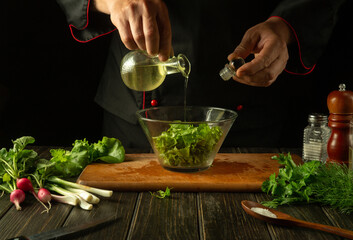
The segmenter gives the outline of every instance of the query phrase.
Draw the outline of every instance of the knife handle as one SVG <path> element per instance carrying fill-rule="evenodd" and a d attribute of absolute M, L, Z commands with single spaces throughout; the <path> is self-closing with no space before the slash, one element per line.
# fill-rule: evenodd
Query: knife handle
<path fill-rule="evenodd" d="M 29 240 L 27 237 L 23 236 L 18 236 L 20 237 L 9 238 L 6 240 Z"/>

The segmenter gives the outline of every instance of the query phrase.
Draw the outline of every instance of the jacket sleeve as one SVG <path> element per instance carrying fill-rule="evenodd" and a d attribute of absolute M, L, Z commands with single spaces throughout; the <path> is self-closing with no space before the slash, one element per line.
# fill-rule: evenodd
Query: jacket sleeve
<path fill-rule="evenodd" d="M 328 43 L 337 20 L 338 10 L 345 1 L 346 0 L 283 0 L 272 13 L 272 17 L 279 17 L 288 24 L 292 31 L 296 41 L 289 49 L 290 58 L 287 65 L 286 71 L 290 73 L 305 75 L 313 70 L 317 61 L 324 51 Z"/>
<path fill-rule="evenodd" d="M 56 0 L 59 5 L 63 11 L 66 17 L 73 38 L 80 42 L 87 42 L 96 38 L 103 35 L 108 34 L 116 29 L 113 24 L 112 24 L 108 15 L 94 11 L 90 11 L 90 0 Z"/>

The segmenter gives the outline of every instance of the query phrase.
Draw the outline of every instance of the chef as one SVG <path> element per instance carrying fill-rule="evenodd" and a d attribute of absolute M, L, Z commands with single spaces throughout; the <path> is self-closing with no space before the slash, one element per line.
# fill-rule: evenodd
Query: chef
<path fill-rule="evenodd" d="M 248 1 L 168 0 L 57 0 L 66 15 L 73 37 L 80 42 L 88 42 L 107 34 L 113 34 L 104 72 L 102 76 L 95 100 L 104 110 L 103 136 L 118 137 L 125 147 L 148 147 L 149 144 L 135 116 L 135 112 L 140 109 L 156 106 L 182 105 L 184 100 L 184 81 L 180 74 L 169 75 L 162 85 L 155 90 L 147 92 L 134 91 L 126 87 L 121 79 L 119 68 L 122 57 L 132 49 L 141 49 L 152 55 L 157 55 L 164 62 L 170 55 L 182 53 L 188 57 L 192 66 L 187 93 L 187 105 L 222 107 L 237 111 L 239 115 L 222 146 L 280 146 L 290 122 L 292 112 L 290 106 L 292 100 L 289 93 L 294 86 L 306 84 L 291 75 L 306 75 L 314 70 L 316 62 L 325 49 L 335 24 L 337 11 L 345 0 L 320 0 Z M 218 74 L 225 64 L 236 57 L 243 57 L 247 63 L 240 68 L 232 81 L 223 81 Z"/>

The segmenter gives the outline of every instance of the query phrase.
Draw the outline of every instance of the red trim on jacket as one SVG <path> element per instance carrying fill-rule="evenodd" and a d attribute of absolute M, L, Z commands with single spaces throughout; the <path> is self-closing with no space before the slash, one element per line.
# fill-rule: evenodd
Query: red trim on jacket
<path fill-rule="evenodd" d="M 269 18 L 275 17 L 280 19 L 286 23 L 290 28 L 293 33 L 297 43 L 299 52 L 299 57 L 301 64 L 304 69 L 308 70 L 308 72 L 304 73 L 298 73 L 290 71 L 286 69 L 284 70 L 288 73 L 298 75 L 306 75 L 312 72 L 314 69 L 316 65 L 315 63 L 312 67 L 307 67 L 303 62 L 301 52 L 301 48 L 298 36 L 297 36 L 296 32 L 289 22 L 287 21 L 283 18 L 279 16 L 272 16 Z"/>
<path fill-rule="evenodd" d="M 90 0 L 88 0 L 87 6 L 86 19 L 86 25 L 82 28 L 80 29 L 76 27 L 72 24 L 69 24 L 70 31 L 73 38 L 77 41 L 81 43 L 86 43 L 91 41 L 97 38 L 111 33 L 112 32 L 117 30 L 116 28 L 110 31 L 99 35 L 88 40 L 80 40 L 74 36 L 73 29 L 74 28 L 78 30 L 83 30 L 87 28 L 89 23 L 89 12 Z"/>
<path fill-rule="evenodd" d="M 143 91 L 143 102 L 142 109 L 145 109 L 145 91 Z"/>

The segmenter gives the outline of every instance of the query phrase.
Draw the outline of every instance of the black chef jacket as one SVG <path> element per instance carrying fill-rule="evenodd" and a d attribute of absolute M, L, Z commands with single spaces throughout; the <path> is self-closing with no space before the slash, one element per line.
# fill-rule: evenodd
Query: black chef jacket
<path fill-rule="evenodd" d="M 281 138 L 286 137 L 286 131 L 290 128 L 292 115 L 296 115 L 288 103 L 293 101 L 291 91 L 299 85 L 305 86 L 305 82 L 290 74 L 305 75 L 313 70 L 316 62 L 324 50 L 336 21 L 335 17 L 338 9 L 344 1 L 330 0 L 306 0 L 264 1 L 254 0 L 244 1 L 166 0 L 173 33 L 172 44 L 175 54 L 182 53 L 187 56 L 192 65 L 187 92 L 187 105 L 221 107 L 236 110 L 239 115 L 227 137 L 224 146 L 281 146 Z M 159 106 L 182 105 L 184 100 L 184 80 L 181 74 L 168 75 L 163 84 L 155 90 L 150 92 L 138 92 L 131 90 L 125 86 L 121 79 L 119 70 L 121 59 L 129 50 L 123 45 L 115 28 L 111 23 L 109 17 L 103 14 L 89 11 L 90 0 L 56 0 L 65 12 L 73 36 L 77 41 L 88 42 L 101 35 L 112 34 L 112 39 L 105 69 L 95 99 L 97 103 L 112 115 L 136 128 L 138 124 L 135 114 L 138 109 L 150 107 L 152 99 Z M 227 61 L 227 56 L 240 42 L 245 31 L 251 27 L 266 20 L 269 16 L 276 16 L 281 18 L 292 28 L 296 41 L 290 49 L 290 59 L 286 69 L 270 87 L 263 88 L 244 85 L 234 81 L 222 81 L 218 74 Z"/>

